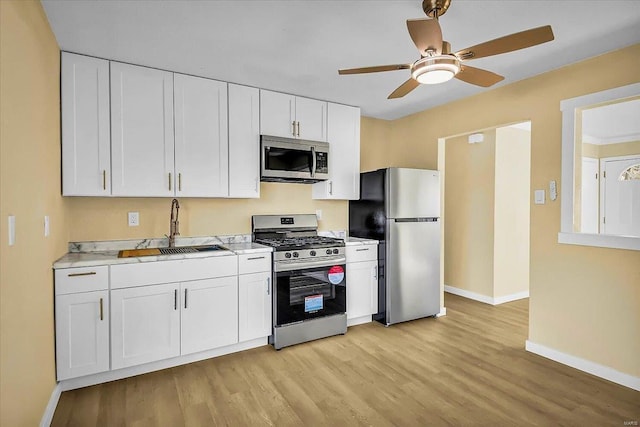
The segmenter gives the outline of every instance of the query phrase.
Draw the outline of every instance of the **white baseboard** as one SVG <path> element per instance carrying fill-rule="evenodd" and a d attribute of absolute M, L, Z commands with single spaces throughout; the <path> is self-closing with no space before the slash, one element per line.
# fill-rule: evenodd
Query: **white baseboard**
<path fill-rule="evenodd" d="M 522 299 L 529 298 L 529 291 L 527 290 L 528 291 L 524 291 L 517 293 L 511 294 L 503 296 L 495 297 L 494 300 L 493 305 L 497 305 L 513 301 Z"/>
<path fill-rule="evenodd" d="M 640 392 L 640 377 L 636 377 L 619 371 L 610 367 L 596 363 L 591 361 L 567 354 L 551 348 L 527 340 L 525 347 L 527 351 L 593 375 L 635 390 Z"/>
<path fill-rule="evenodd" d="M 51 394 L 50 398 L 43 415 L 40 423 L 40 427 L 48 427 L 51 425 L 56 408 L 62 392 L 62 386 L 58 383 L 54 388 Z"/>
<path fill-rule="evenodd" d="M 438 317 L 446 316 L 447 309 L 445 308 L 447 307 L 441 307 L 441 308 L 440 312 L 435 316 Z"/>
<path fill-rule="evenodd" d="M 529 297 L 529 291 L 525 291 L 508 295 L 497 297 L 492 297 L 448 285 L 444 285 L 444 291 L 453 294 L 481 302 L 487 304 L 493 305 L 497 305 Z"/>

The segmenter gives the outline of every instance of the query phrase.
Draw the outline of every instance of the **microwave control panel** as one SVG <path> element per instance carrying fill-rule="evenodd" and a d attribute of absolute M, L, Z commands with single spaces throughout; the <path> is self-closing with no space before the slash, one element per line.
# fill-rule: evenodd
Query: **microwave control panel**
<path fill-rule="evenodd" d="M 316 152 L 316 173 L 328 173 L 328 153 L 324 152 Z"/>

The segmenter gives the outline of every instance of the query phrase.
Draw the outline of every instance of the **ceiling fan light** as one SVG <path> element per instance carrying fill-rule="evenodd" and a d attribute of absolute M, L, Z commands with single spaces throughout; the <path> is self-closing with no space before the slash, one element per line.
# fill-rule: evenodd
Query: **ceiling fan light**
<path fill-rule="evenodd" d="M 460 63 L 458 59 L 451 55 L 440 55 L 442 56 L 426 57 L 422 58 L 412 65 L 412 77 L 420 83 L 423 84 L 436 84 L 445 82 L 453 78 L 460 70 Z"/>

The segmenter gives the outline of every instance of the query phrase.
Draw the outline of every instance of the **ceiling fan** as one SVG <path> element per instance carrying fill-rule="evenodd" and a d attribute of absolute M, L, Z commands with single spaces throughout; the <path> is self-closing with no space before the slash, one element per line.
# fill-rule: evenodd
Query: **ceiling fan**
<path fill-rule="evenodd" d="M 466 61 L 514 51 L 530 47 L 550 41 L 555 39 L 550 25 L 531 29 L 502 37 L 489 41 L 452 53 L 450 45 L 447 41 L 443 41 L 442 32 L 438 20 L 449 8 L 451 0 L 423 0 L 422 5 L 424 11 L 428 18 L 406 20 L 410 36 L 421 54 L 421 58 L 411 64 L 397 64 L 347 69 L 339 69 L 339 75 L 370 73 L 408 69 L 412 76 L 389 95 L 388 99 L 403 97 L 421 84 L 435 84 L 447 81 L 454 77 L 465 82 L 479 86 L 488 87 L 494 85 L 505 78 L 493 72 L 465 65 Z"/>

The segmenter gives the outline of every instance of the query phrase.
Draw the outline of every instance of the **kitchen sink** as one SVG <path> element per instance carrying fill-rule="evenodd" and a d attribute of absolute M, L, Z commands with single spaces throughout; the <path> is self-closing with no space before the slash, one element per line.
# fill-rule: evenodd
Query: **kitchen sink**
<path fill-rule="evenodd" d="M 201 245 L 197 246 L 170 247 L 162 248 L 149 248 L 141 249 L 123 250 L 119 251 L 118 256 L 120 258 L 162 255 L 185 254 L 203 252 L 211 251 L 228 250 L 224 247 L 219 245 Z"/>

